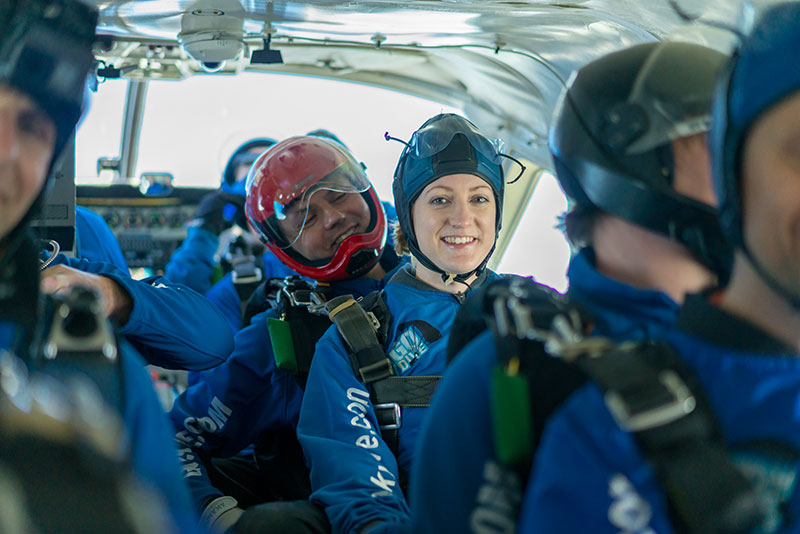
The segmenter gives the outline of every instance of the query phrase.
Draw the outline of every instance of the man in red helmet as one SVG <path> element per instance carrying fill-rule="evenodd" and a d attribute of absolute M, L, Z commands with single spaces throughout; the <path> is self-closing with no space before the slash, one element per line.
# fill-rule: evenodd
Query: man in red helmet
<path fill-rule="evenodd" d="M 249 222 L 270 250 L 286 265 L 303 276 L 323 283 L 314 288 L 293 292 L 290 284 L 282 288 L 278 306 L 258 315 L 235 337 L 235 348 L 227 362 L 206 374 L 201 382 L 189 388 L 176 401 L 171 413 L 186 479 L 206 526 L 216 533 L 236 527 L 236 532 L 255 532 L 268 524 L 270 532 L 322 532 L 328 530 L 326 515 L 307 500 L 310 490 L 307 473 L 295 433 L 307 373 L 316 340 L 331 324 L 326 316 L 313 314 L 320 300 L 346 294 L 361 296 L 383 287 L 385 275 L 399 265 L 399 258 L 387 246 L 387 216 L 396 217 L 393 207 L 381 204 L 360 163 L 339 143 L 318 137 L 302 136 L 283 140 L 259 156 L 248 174 L 245 211 Z M 253 443 L 256 451 L 252 456 L 227 459 Z M 272 471 L 276 456 L 281 464 Z M 310 303 L 299 307 L 298 301 Z"/>
<path fill-rule="evenodd" d="M 362 276 L 380 267 L 379 258 L 386 240 L 386 219 L 382 206 L 364 172 L 363 166 L 352 157 L 343 146 L 327 139 L 309 136 L 288 138 L 263 154 L 257 159 L 248 176 L 245 212 L 250 223 L 273 253 L 296 272 L 319 281 L 329 281 Z"/>

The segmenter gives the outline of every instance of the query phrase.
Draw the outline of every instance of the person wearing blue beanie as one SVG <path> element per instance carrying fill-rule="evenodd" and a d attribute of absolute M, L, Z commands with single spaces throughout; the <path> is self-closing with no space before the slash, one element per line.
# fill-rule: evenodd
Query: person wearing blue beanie
<path fill-rule="evenodd" d="M 367 336 L 372 324 L 347 330 L 346 310 L 358 308 L 345 302 L 332 307 L 329 316 L 336 324 L 317 343 L 306 386 L 296 432 L 310 470 L 311 502 L 323 509 L 332 533 L 388 534 L 402 532 L 409 528 L 410 516 L 406 482 L 417 451 L 417 439 L 434 389 L 446 367 L 446 349 L 453 321 L 466 296 L 499 276 L 485 267 L 494 249 L 501 220 L 504 182 L 502 143 L 479 131 L 469 120 L 455 114 L 439 114 L 426 121 L 413 133 L 400 158 L 394 174 L 393 190 L 398 223 L 395 228 L 395 250 L 411 256 L 410 262 L 397 270 L 379 292 L 361 301 L 380 301 L 369 313 L 377 314 L 380 334 L 368 351 L 378 364 L 362 362 L 367 350 L 353 348 L 351 335 Z"/>

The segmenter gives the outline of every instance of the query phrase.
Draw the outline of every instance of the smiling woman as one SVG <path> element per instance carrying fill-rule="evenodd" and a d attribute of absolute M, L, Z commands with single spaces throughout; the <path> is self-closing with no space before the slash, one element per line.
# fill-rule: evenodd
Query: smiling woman
<path fill-rule="evenodd" d="M 412 136 L 397 165 L 393 186 L 399 225 L 395 235 L 404 239 L 413 262 L 395 271 L 381 292 L 370 297 L 381 302 L 382 350 L 377 351 L 383 359 L 372 365 L 363 365 L 364 350 L 353 350 L 351 334 L 343 329 L 350 319 L 334 319 L 342 336 L 326 334 L 317 344 L 303 400 L 297 433 L 311 467 L 311 482 L 315 502 L 323 503 L 333 532 L 396 532 L 408 521 L 408 506 L 401 491 L 430 397 L 446 367 L 446 347 L 453 321 L 467 292 L 498 276 L 485 268 L 494 248 L 501 217 L 504 184 L 499 143 L 480 132 L 472 123 L 455 114 L 439 114 L 425 122 Z M 329 317 L 348 314 L 342 310 L 359 307 L 344 302 L 333 307 Z M 354 374 L 351 359 L 359 361 L 358 372 Z"/>

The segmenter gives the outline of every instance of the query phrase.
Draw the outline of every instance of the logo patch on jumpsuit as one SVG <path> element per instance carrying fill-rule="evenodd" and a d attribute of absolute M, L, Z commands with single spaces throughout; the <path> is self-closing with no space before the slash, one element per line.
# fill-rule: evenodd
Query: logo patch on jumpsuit
<path fill-rule="evenodd" d="M 777 442 L 754 442 L 736 446 L 731 454 L 731 458 L 736 466 L 754 486 L 757 492 L 764 497 L 768 507 L 768 513 L 761 525 L 751 532 L 755 534 L 771 534 L 777 532 L 785 525 L 786 519 L 784 513 L 797 485 L 798 471 L 800 464 L 800 454 L 788 445 Z"/>
<path fill-rule="evenodd" d="M 428 351 L 429 344 L 441 338 L 442 334 L 434 327 L 425 321 L 417 320 L 400 324 L 398 328 L 401 332 L 396 338 L 394 343 L 387 353 L 393 364 L 395 374 L 400 374 L 408 370 L 421 355 Z"/>

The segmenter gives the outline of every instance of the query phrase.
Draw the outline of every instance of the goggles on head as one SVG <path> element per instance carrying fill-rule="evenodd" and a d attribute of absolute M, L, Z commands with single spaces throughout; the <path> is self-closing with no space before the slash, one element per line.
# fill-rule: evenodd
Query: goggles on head
<path fill-rule="evenodd" d="M 493 163 L 500 165 L 503 159 L 504 145 L 500 139 L 492 139 L 485 136 L 470 122 L 460 117 L 454 116 L 444 118 L 438 121 L 432 122 L 416 131 L 409 142 L 409 149 L 416 158 L 428 158 L 443 151 L 451 142 L 457 133 L 463 135 L 474 149 L 482 154 Z"/>

